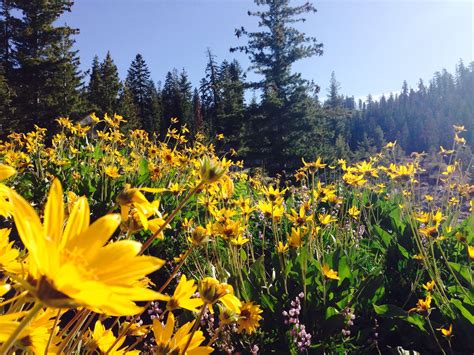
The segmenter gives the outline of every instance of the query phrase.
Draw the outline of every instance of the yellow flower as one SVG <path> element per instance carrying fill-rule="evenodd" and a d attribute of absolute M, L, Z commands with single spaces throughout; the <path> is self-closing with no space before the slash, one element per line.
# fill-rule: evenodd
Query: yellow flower
<path fill-rule="evenodd" d="M 9 166 L 4 164 L 0 164 L 0 180 L 4 180 L 16 174 L 16 170 L 13 168 Z"/>
<path fill-rule="evenodd" d="M 306 211 L 304 205 L 302 204 L 299 209 L 299 213 L 298 213 L 293 209 L 290 210 L 291 214 L 287 214 L 288 219 L 292 222 L 297 226 L 299 227 L 304 225 L 304 224 L 312 221 L 312 216 L 306 216 Z"/>
<path fill-rule="evenodd" d="M 200 160 L 200 175 L 202 183 L 210 184 L 218 181 L 226 172 L 225 165 L 221 163 L 218 159 L 212 159 L 207 156 Z"/>
<path fill-rule="evenodd" d="M 281 241 L 279 242 L 278 243 L 277 248 L 277 252 L 282 254 L 287 252 L 289 248 L 289 246 L 286 242 L 284 245 Z"/>
<path fill-rule="evenodd" d="M 442 146 L 440 146 L 440 150 L 439 155 L 443 156 L 447 156 L 452 154 L 456 151 L 454 150 L 448 150 L 446 149 Z"/>
<path fill-rule="evenodd" d="M 288 243 L 290 247 L 297 248 L 302 246 L 303 242 L 301 238 L 301 228 L 291 228 L 291 235 L 288 236 Z"/>
<path fill-rule="evenodd" d="M 441 327 L 437 329 L 437 330 L 441 332 L 444 337 L 449 338 L 452 336 L 452 331 L 453 327 L 451 323 L 450 326 L 447 328 L 443 328 Z"/>
<path fill-rule="evenodd" d="M 434 197 L 428 194 L 427 193 L 424 197 L 427 202 L 429 202 L 433 201 L 434 198 L 432 198 Z"/>
<path fill-rule="evenodd" d="M 107 166 L 104 171 L 106 175 L 112 178 L 113 179 L 115 179 L 121 176 L 120 172 L 119 174 L 119 170 L 116 166 L 112 165 L 109 165 L 111 166 Z"/>
<path fill-rule="evenodd" d="M 419 299 L 417 303 L 416 307 L 412 308 L 408 311 L 410 313 L 414 311 L 418 313 L 424 314 L 428 314 L 430 312 L 431 308 L 430 309 L 431 305 L 432 298 L 430 294 L 428 294 L 425 299 Z"/>
<path fill-rule="evenodd" d="M 9 229 L 0 229 L 0 271 L 6 271 L 10 272 L 17 273 L 21 272 L 21 266 L 17 259 L 19 255 L 19 251 L 14 248 L 13 247 L 14 242 L 10 242 L 8 238 L 11 230 Z"/>
<path fill-rule="evenodd" d="M 330 268 L 328 264 L 324 264 L 322 267 L 323 274 L 326 279 L 329 279 L 340 280 L 339 275 L 338 277 L 338 272 L 331 269 Z"/>
<path fill-rule="evenodd" d="M 94 326 L 94 331 L 89 331 L 90 335 L 90 340 L 85 344 L 87 349 L 92 352 L 98 348 L 101 353 L 105 353 L 117 355 L 126 354 L 139 354 L 139 351 L 127 351 L 124 349 L 118 349 L 125 341 L 127 337 L 122 337 L 120 340 L 116 341 L 116 338 L 113 333 L 111 329 L 105 329 L 104 325 L 98 319 Z M 111 349 L 109 348 L 116 342 L 116 344 Z"/>
<path fill-rule="evenodd" d="M 64 213 L 63 191 L 59 180 L 55 179 L 52 184 L 44 211 L 44 223 L 41 225 L 40 219 L 29 203 L 11 189 L 9 194 L 13 209 L 14 220 L 20 237 L 29 252 L 29 277 L 33 280 L 29 291 L 44 304 L 50 307 L 68 308 L 73 307 L 86 307 L 96 312 L 116 316 L 131 315 L 139 312 L 143 309 L 137 306 L 134 301 L 144 301 L 156 299 L 158 293 L 141 286 L 138 282 L 148 274 L 158 269 L 164 264 L 163 260 L 149 256 L 138 256 L 142 245 L 136 241 L 126 240 L 106 244 L 120 223 L 120 216 L 116 214 L 106 215 L 96 220 L 93 224 L 89 225 L 90 212 L 86 197 L 80 197 L 75 203 L 69 217 L 65 222 Z M 126 270 L 122 265 L 127 265 Z"/>
<path fill-rule="evenodd" d="M 249 242 L 249 239 L 243 237 L 242 233 L 239 233 L 238 236 L 230 239 L 230 243 L 233 245 L 238 246 L 242 246 L 248 242 Z"/>
<path fill-rule="evenodd" d="M 432 292 L 434 290 L 435 282 L 434 280 L 428 282 L 427 283 L 422 285 L 423 288 L 428 292 Z"/>
<path fill-rule="evenodd" d="M 468 256 L 470 261 L 474 261 L 474 246 L 469 245 L 468 248 Z"/>
<path fill-rule="evenodd" d="M 323 164 L 320 156 L 313 162 L 308 163 L 303 159 L 302 158 L 303 165 L 304 163 L 304 168 L 309 169 L 307 170 L 311 173 L 315 173 L 317 170 L 321 169 L 324 169 L 326 166 L 326 164 Z"/>
<path fill-rule="evenodd" d="M 122 221 L 126 222 L 129 218 L 132 211 L 136 213 L 144 229 L 148 229 L 148 217 L 154 214 L 159 214 L 158 211 L 157 204 L 148 201 L 141 191 L 156 193 L 162 192 L 165 190 L 161 188 L 149 188 L 145 187 L 141 188 L 133 188 L 128 184 L 126 184 L 123 191 L 117 196 L 116 201 L 120 206 Z"/>
<path fill-rule="evenodd" d="M 15 341 L 14 346 L 19 349 L 24 350 L 20 353 L 44 354 L 49 340 L 50 334 L 53 333 L 52 343 L 49 348 L 49 354 L 53 354 L 57 353 L 57 349 L 55 345 L 58 341 L 57 336 L 58 326 L 53 329 L 54 325 L 54 319 L 57 313 L 47 309 L 45 310 L 40 310 L 28 326 L 23 329 Z M 25 316 L 28 312 L 19 312 L 0 316 L 0 344 L 5 342 L 20 324 L 19 320 Z"/>
<path fill-rule="evenodd" d="M 221 283 L 217 280 L 211 277 L 207 277 L 200 281 L 199 286 L 199 290 L 200 296 L 203 302 L 208 305 L 212 305 L 219 301 L 226 307 L 238 314 L 240 309 L 241 305 L 240 300 L 236 297 L 234 295 L 233 289 L 231 285 L 225 283 Z M 209 309 L 212 311 L 212 308 Z"/>
<path fill-rule="evenodd" d="M 199 307 L 204 303 L 200 298 L 191 298 L 195 293 L 197 289 L 194 280 L 187 280 L 186 276 L 183 274 L 173 294 L 173 296 L 169 296 L 160 294 L 157 299 L 163 301 L 167 302 L 166 308 L 170 311 L 174 311 L 176 309 L 181 308 L 189 310 L 193 312 L 197 312 Z"/>
<path fill-rule="evenodd" d="M 284 211 L 284 207 L 279 205 L 275 205 L 270 202 L 264 201 L 259 201 L 257 205 L 257 208 L 263 213 L 266 218 L 272 218 L 272 216 L 274 220 L 279 220 L 283 215 Z"/>
<path fill-rule="evenodd" d="M 349 214 L 352 218 L 357 219 L 358 219 L 360 214 L 360 210 L 355 206 L 352 206 L 348 211 Z"/>
<path fill-rule="evenodd" d="M 318 218 L 320 223 L 325 226 L 333 222 L 337 221 L 337 218 L 336 218 L 330 214 L 326 213 L 328 214 L 318 214 Z"/>
<path fill-rule="evenodd" d="M 261 310 L 259 305 L 256 305 L 252 302 L 243 302 L 240 311 L 240 317 L 237 324 L 238 326 L 237 332 L 240 334 L 244 331 L 249 334 L 253 333 L 259 325 L 259 321 L 263 318 L 259 315 L 264 311 Z"/>
<path fill-rule="evenodd" d="M 186 323 L 178 329 L 176 331 L 174 335 L 173 334 L 175 326 L 175 319 L 173 313 L 169 312 L 165 326 L 158 319 L 154 319 L 152 328 L 154 333 L 155 342 L 156 344 L 152 350 L 152 354 L 183 354 L 184 349 L 191 335 L 191 331 L 194 325 L 195 321 Z M 186 350 L 186 354 L 193 355 L 209 354 L 213 351 L 213 347 L 201 346 L 201 343 L 206 340 L 201 330 L 196 330 L 193 335 L 190 344 Z"/>
<path fill-rule="evenodd" d="M 283 197 L 283 196 L 287 189 L 280 190 L 279 188 L 274 188 L 270 185 L 268 189 L 265 185 L 262 188 L 262 194 L 264 194 L 270 202 L 280 205 L 282 201 Z"/>

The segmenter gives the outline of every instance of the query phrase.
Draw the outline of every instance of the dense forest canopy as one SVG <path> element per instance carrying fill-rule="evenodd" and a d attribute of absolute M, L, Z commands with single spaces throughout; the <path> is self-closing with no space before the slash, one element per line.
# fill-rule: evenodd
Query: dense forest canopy
<path fill-rule="evenodd" d="M 223 153 L 231 148 L 251 166 L 261 166 L 272 174 L 282 170 L 292 170 L 299 165 L 302 157 L 309 161 L 319 155 L 330 161 L 337 157 L 354 158 L 364 157 L 392 140 L 406 153 L 417 151 L 438 151 L 440 146 L 448 147 L 453 124 L 463 124 L 467 130 L 465 137 L 471 150 L 474 143 L 474 63 L 464 63 L 460 60 L 453 75 L 445 70 L 437 72 L 429 83 L 421 81 L 412 89 L 405 81 L 400 92 L 375 100 L 369 95 L 366 100 L 355 102 L 354 97 L 343 96 L 335 72 L 332 77 L 327 98 L 312 81 L 292 69 L 293 64 L 303 58 L 316 57 L 323 54 L 323 44 L 299 31 L 296 24 L 316 16 L 316 8 L 310 3 L 292 7 L 289 0 L 255 0 L 261 11 L 249 12 L 259 25 L 257 32 L 250 32 L 239 26 L 234 33 L 243 44 L 229 51 L 240 51 L 248 55 L 251 65 L 248 69 L 262 75 L 258 83 L 247 80 L 246 71 L 237 60 L 217 58 L 210 49 L 206 50 L 207 64 L 203 71 L 203 78 L 197 87 L 192 86 L 185 69 L 170 68 L 162 83 L 153 81 L 151 71 L 142 55 L 138 53 L 132 62 L 125 78 L 121 78 L 110 52 L 102 59 L 96 56 L 87 72 L 80 72 L 79 51 L 73 47 L 78 29 L 56 24 L 62 13 L 73 10 L 73 0 L 51 1 L 0 0 L 0 125 L 2 134 L 31 129 L 36 125 L 50 129 L 57 118 L 66 116 L 79 121 L 94 111 L 99 115 L 118 113 L 128 119 L 124 129 L 142 129 L 164 136 L 171 125 L 186 125 L 194 132 L 201 132 L 217 142 L 217 146 Z M 247 102 L 245 98 L 249 90 L 254 90 L 254 98 Z"/>

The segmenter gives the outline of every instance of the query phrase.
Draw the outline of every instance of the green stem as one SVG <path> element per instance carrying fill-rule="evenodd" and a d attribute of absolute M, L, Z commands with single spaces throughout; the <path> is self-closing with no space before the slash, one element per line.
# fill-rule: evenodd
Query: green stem
<path fill-rule="evenodd" d="M 185 346 L 182 351 L 182 354 L 185 355 L 186 353 L 186 351 L 190 344 L 195 333 L 198 328 L 205 311 L 207 308 L 207 303 L 204 303 L 196 320 L 193 326 L 191 333 L 187 342 Z"/>

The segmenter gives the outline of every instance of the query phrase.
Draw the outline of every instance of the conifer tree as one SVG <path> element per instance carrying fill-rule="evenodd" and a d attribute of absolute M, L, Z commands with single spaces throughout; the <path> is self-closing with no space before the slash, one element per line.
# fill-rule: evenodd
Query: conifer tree
<path fill-rule="evenodd" d="M 99 59 L 97 55 L 93 58 L 92 65 L 90 71 L 90 76 L 88 85 L 87 90 L 87 97 L 89 104 L 89 109 L 93 111 L 97 111 L 98 114 L 103 112 L 101 99 L 102 95 L 101 92 L 102 84 L 101 71 Z"/>
<path fill-rule="evenodd" d="M 69 115 L 74 112 L 78 99 L 80 82 L 79 67 L 79 61 L 76 51 L 72 50 L 74 42 L 72 38 L 79 31 L 66 25 L 57 27 L 57 23 L 62 13 L 70 11 L 74 1 L 69 0 L 45 1 L 16 0 L 11 3 L 11 10 L 18 14 L 18 19 L 15 23 L 12 33 L 13 59 L 13 71 L 9 76 L 9 83 L 13 88 L 15 92 L 13 103 L 15 107 L 15 115 L 23 129 L 31 129 L 34 123 L 47 128 L 52 128 L 54 119 L 61 115 Z"/>
<path fill-rule="evenodd" d="M 123 127 L 125 131 L 137 129 L 142 129 L 141 121 L 139 117 L 139 113 L 135 103 L 133 95 L 130 89 L 127 80 L 121 89 L 118 108 L 118 113 L 124 117 L 127 122 L 125 123 Z"/>
<path fill-rule="evenodd" d="M 270 172 L 275 172 L 284 168 L 289 168 L 297 163 L 297 155 L 303 152 L 300 138 L 306 135 L 311 125 L 311 106 L 305 106 L 308 101 L 308 83 L 302 79 L 300 74 L 291 72 L 292 64 L 304 58 L 322 54 L 322 45 L 313 37 L 309 37 L 291 25 L 306 20 L 300 15 L 317 12 L 314 6 L 309 3 L 292 7 L 289 0 L 254 0 L 257 5 L 266 7 L 265 11 L 249 12 L 250 16 L 258 17 L 261 31 L 255 32 L 248 32 L 243 27 L 235 31 L 237 37 L 245 36 L 249 39 L 246 45 L 230 49 L 233 51 L 241 51 L 247 54 L 251 62 L 251 68 L 258 74 L 263 74 L 263 80 L 253 83 L 253 86 L 262 90 L 262 108 L 265 118 L 262 123 L 264 128 L 261 139 L 267 146 L 263 148 L 261 156 L 263 160 L 267 162 Z M 303 145 L 308 147 L 307 143 Z"/>
<path fill-rule="evenodd" d="M 136 106 L 138 110 L 138 114 L 142 127 L 149 132 L 156 128 L 156 122 L 157 118 L 155 115 L 153 105 L 157 106 L 157 97 L 156 90 L 153 83 L 150 78 L 150 72 L 146 63 L 141 54 L 137 54 L 130 66 L 127 76 L 127 82 Z"/>
<path fill-rule="evenodd" d="M 8 127 L 11 123 L 10 117 L 10 90 L 7 83 L 4 73 L 2 65 L 0 63 L 0 133 L 5 133 L 5 131 L 8 131 Z"/>
<path fill-rule="evenodd" d="M 203 128 L 203 123 L 202 106 L 201 104 L 199 92 L 197 88 L 194 88 L 193 97 L 192 102 L 193 100 L 193 121 L 192 128 L 193 126 L 195 132 L 202 132 Z"/>
<path fill-rule="evenodd" d="M 104 60 L 101 64 L 99 69 L 100 75 L 99 90 L 98 95 L 100 108 L 102 114 L 105 113 L 112 114 L 116 112 L 118 108 L 118 103 L 119 93 L 122 86 L 118 73 L 118 70 L 111 56 L 110 52 L 108 52 Z"/>

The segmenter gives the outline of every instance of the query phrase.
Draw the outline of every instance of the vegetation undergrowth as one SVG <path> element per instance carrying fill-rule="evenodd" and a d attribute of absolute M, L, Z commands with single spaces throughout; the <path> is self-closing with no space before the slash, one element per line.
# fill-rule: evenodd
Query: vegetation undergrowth
<path fill-rule="evenodd" d="M 469 340 L 474 328 L 474 304 L 472 268 L 474 257 L 473 186 L 458 155 L 464 147 L 463 126 L 454 126 L 455 139 L 451 150 L 442 149 L 438 158 L 440 171 L 425 172 L 422 153 L 401 160 L 395 153 L 396 142 L 387 144 L 381 152 L 362 162 L 325 161 L 322 157 L 303 163 L 290 182 L 273 179 L 245 170 L 242 162 L 234 162 L 231 155 L 218 157 L 212 144 L 207 144 L 201 134 L 191 137 L 186 127 L 170 129 L 163 142 L 141 130 L 121 132 L 122 116 L 92 116 L 92 126 L 83 126 L 59 118 L 60 131 L 49 141 L 46 130 L 39 128 L 32 132 L 11 134 L 0 146 L 1 170 L 0 213 L 4 218 L 0 232 L 0 353 L 114 353 L 201 354 L 216 352 L 266 353 L 275 350 L 297 353 L 388 353 L 402 349 L 430 353 L 473 352 L 474 344 Z"/>

